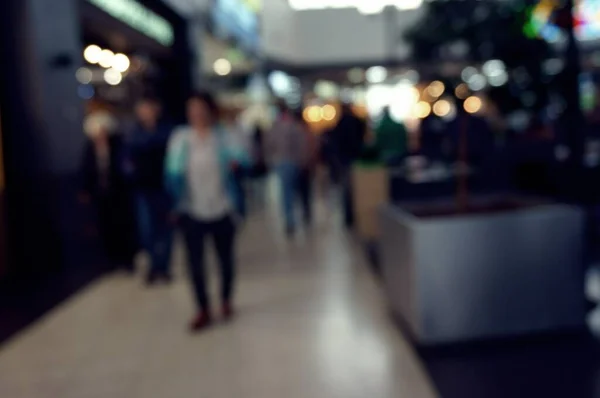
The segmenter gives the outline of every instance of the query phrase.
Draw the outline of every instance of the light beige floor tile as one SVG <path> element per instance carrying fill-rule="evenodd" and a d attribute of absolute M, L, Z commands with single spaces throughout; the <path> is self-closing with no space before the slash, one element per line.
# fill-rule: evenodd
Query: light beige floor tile
<path fill-rule="evenodd" d="M 272 209 L 251 218 L 241 232 L 238 254 L 240 271 L 238 297 L 239 316 L 232 324 L 220 325 L 200 335 L 190 336 L 184 327 L 195 309 L 182 265 L 185 256 L 181 247 L 176 248 L 177 280 L 173 286 L 146 290 L 139 280 L 116 274 L 102 278 L 28 329 L 0 349 L 0 398 L 59 398 L 164 398 L 168 397 L 245 398 L 352 398 L 356 397 L 399 398 L 428 398 L 436 396 L 417 358 L 388 317 L 379 287 L 368 270 L 357 246 L 337 225 L 327 206 L 318 204 L 318 221 L 311 234 L 299 236 L 294 242 L 285 242 Z"/>

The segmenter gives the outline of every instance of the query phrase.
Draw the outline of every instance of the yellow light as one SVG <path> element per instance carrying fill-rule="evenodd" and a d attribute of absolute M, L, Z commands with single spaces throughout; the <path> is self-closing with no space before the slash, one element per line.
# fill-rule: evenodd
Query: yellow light
<path fill-rule="evenodd" d="M 111 51 L 106 49 L 101 51 L 99 61 L 98 60 L 99 65 L 105 68 L 111 68 L 113 63 L 114 55 L 115 54 Z"/>
<path fill-rule="evenodd" d="M 469 89 L 467 84 L 466 83 L 462 83 L 458 85 L 455 90 L 455 96 L 460 99 L 464 99 L 468 97 L 469 93 Z"/>
<path fill-rule="evenodd" d="M 428 86 L 427 90 L 428 94 L 434 98 L 438 98 L 439 97 L 444 93 L 445 89 L 445 88 L 444 84 L 440 81 L 434 81 Z"/>
<path fill-rule="evenodd" d="M 303 112 L 303 118 L 305 122 L 309 123 L 311 122 L 310 118 L 309 109 L 311 108 L 305 108 Z"/>
<path fill-rule="evenodd" d="M 416 102 L 420 100 L 421 94 L 418 88 L 414 87 L 411 89 L 414 100 Z"/>
<path fill-rule="evenodd" d="M 118 71 L 122 73 L 126 72 L 129 69 L 130 65 L 130 61 L 128 57 L 124 54 L 118 53 L 120 54 L 115 54 L 112 61 L 112 67 Z"/>
<path fill-rule="evenodd" d="M 440 117 L 442 117 L 448 115 L 451 109 L 451 107 L 450 103 L 446 100 L 439 100 L 434 104 L 433 109 L 434 114 Z"/>
<path fill-rule="evenodd" d="M 331 121 L 335 118 L 337 113 L 335 107 L 329 104 L 324 106 L 321 109 L 321 113 L 320 115 L 323 120 L 327 121 Z"/>
<path fill-rule="evenodd" d="M 475 96 L 471 96 L 466 99 L 463 105 L 464 108 L 466 112 L 471 113 L 476 113 L 481 110 L 482 106 L 482 102 L 480 98 Z"/>
<path fill-rule="evenodd" d="M 415 106 L 413 111 L 415 117 L 422 119 L 426 118 L 431 112 L 431 108 L 430 104 L 424 101 L 419 101 Z"/>
<path fill-rule="evenodd" d="M 318 106 L 311 106 L 304 109 L 303 113 L 303 117 L 306 122 L 310 123 L 314 123 L 318 122 L 322 120 L 322 111 L 320 107 Z"/>
<path fill-rule="evenodd" d="M 88 63 L 92 64 L 96 64 L 100 61 L 101 57 L 102 50 L 99 46 L 95 45 L 89 45 L 84 51 L 84 58 Z"/>

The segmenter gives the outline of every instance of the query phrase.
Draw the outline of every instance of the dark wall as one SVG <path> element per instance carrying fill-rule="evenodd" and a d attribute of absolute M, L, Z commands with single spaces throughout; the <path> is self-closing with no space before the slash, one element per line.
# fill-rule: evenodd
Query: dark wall
<path fill-rule="evenodd" d="M 185 101 L 193 88 L 192 69 L 194 67 L 193 56 L 193 50 L 190 46 L 188 25 L 187 21 L 169 7 L 162 0 L 139 0 L 143 4 L 165 18 L 174 26 L 175 40 L 169 57 L 165 57 L 158 61 L 163 73 L 158 87 L 160 95 L 164 100 L 166 110 L 179 122 L 183 121 L 185 116 Z"/>
<path fill-rule="evenodd" d="M 77 172 L 82 148 L 85 138 L 81 130 L 82 103 L 77 94 L 77 83 L 74 77 L 81 58 L 77 0 L 5 0 L 0 3 L 0 103 L 2 111 L 2 128 L 5 159 L 9 252 L 9 273 L 23 275 L 36 275 L 54 271 L 67 265 L 75 266 L 85 262 L 85 254 L 80 252 L 77 240 L 79 229 L 75 197 Z"/>

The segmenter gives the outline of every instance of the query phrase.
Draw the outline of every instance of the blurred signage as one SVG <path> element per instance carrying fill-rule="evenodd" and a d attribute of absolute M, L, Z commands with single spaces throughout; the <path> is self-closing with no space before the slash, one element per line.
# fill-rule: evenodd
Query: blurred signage
<path fill-rule="evenodd" d="M 587 0 L 576 2 L 575 17 L 575 28 L 576 34 L 579 40 L 594 40 L 600 38 L 600 1 L 596 0 Z"/>
<path fill-rule="evenodd" d="M 252 11 L 256 13 L 259 12 L 262 6 L 262 0 L 243 0 L 243 1 Z"/>
<path fill-rule="evenodd" d="M 566 38 L 564 28 L 568 23 L 568 18 L 570 18 L 570 10 L 560 7 L 560 3 L 556 0 L 540 0 L 537 4 L 531 7 L 529 11 L 530 15 L 523 29 L 525 34 L 530 37 L 540 37 L 551 43 L 560 41 Z M 583 41 L 588 41 L 600 39 L 600 0 L 580 0 L 574 2 L 573 17 L 573 23 L 575 34 L 578 40 Z"/>
<path fill-rule="evenodd" d="M 246 3 L 244 0 L 216 0 L 215 5 L 212 9 L 212 17 L 217 29 L 217 34 L 225 38 L 233 37 L 239 43 L 243 49 L 249 52 L 255 52 L 259 46 L 258 23 L 258 17 Z"/>
<path fill-rule="evenodd" d="M 174 31 L 172 25 L 164 18 L 155 13 L 137 1 L 135 0 L 88 0 L 88 2 L 94 5 L 110 15 L 165 46 L 171 46 L 174 41 Z"/>

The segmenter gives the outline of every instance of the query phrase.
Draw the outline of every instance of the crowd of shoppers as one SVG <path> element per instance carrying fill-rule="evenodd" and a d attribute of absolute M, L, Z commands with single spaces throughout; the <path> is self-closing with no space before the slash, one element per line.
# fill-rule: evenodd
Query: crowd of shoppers
<path fill-rule="evenodd" d="M 205 240 L 212 240 L 218 256 L 221 279 L 221 311 L 223 318 L 228 319 L 234 314 L 233 299 L 235 276 L 235 261 L 234 248 L 236 225 L 244 211 L 244 193 L 242 179 L 253 170 L 248 147 L 233 124 L 231 118 L 221 119 L 222 113 L 214 98 L 208 92 L 199 92 L 190 96 L 187 102 L 187 123 L 177 128 L 163 116 L 160 101 L 150 96 L 140 99 L 134 106 L 135 120 L 129 128 L 120 128 L 115 116 L 109 109 L 95 109 L 86 117 L 84 129 L 89 138 L 82 162 L 82 179 L 80 201 L 91 206 L 95 210 L 99 237 L 111 265 L 133 270 L 134 256 L 139 249 L 146 251 L 150 260 L 146 282 L 151 285 L 158 281 L 171 282 L 170 261 L 174 229 L 182 230 L 188 254 L 189 274 L 194 289 L 198 312 L 190 326 L 193 332 L 204 328 L 212 322 L 211 301 L 208 294 L 205 261 Z"/>
<path fill-rule="evenodd" d="M 174 232 L 178 228 L 182 233 L 187 251 L 189 273 L 197 307 L 197 313 L 189 326 L 194 332 L 203 329 L 213 322 L 212 301 L 208 292 L 205 253 L 206 241 L 212 241 L 217 254 L 221 284 L 219 301 L 222 319 L 229 319 L 234 313 L 234 298 L 236 270 L 235 251 L 236 231 L 246 212 L 244 180 L 251 177 L 260 178 L 272 170 L 279 180 L 284 227 L 288 237 L 293 237 L 297 229 L 296 204 L 301 204 L 303 225 L 309 226 L 312 221 L 312 187 L 317 165 L 325 153 L 301 115 L 294 112 L 282 102 L 277 105 L 277 117 L 268 132 L 258 128 L 244 135 L 234 112 L 224 113 L 210 93 L 198 92 L 189 97 L 186 105 L 187 119 L 185 124 L 177 127 L 164 116 L 160 100 L 151 96 L 142 97 L 134 106 L 135 121 L 127 128 L 121 128 L 110 110 L 96 110 L 87 116 L 84 128 L 90 139 L 83 160 L 81 201 L 96 209 L 98 234 L 112 265 L 132 270 L 136 252 L 143 249 L 149 256 L 149 266 L 145 280 L 148 285 L 171 281 L 170 261 Z M 327 136 L 331 158 L 328 162 L 341 175 L 346 221 L 351 222 L 350 165 L 359 156 L 364 143 L 366 124 L 344 105 L 338 124 Z"/>

